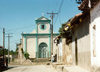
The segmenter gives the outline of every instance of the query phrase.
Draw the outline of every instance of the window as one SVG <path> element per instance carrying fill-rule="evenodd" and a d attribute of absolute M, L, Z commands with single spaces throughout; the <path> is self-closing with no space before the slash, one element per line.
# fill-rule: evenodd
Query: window
<path fill-rule="evenodd" d="M 41 25 L 41 28 L 44 29 L 44 25 Z"/>
<path fill-rule="evenodd" d="M 46 25 L 44 24 L 40 24 L 40 28 L 41 30 L 45 30 L 46 29 Z"/>

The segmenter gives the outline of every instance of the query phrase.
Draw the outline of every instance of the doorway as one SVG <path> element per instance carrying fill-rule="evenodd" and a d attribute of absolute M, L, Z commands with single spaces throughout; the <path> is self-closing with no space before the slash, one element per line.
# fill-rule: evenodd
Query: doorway
<path fill-rule="evenodd" d="M 44 42 L 40 44 L 39 47 L 39 58 L 47 58 L 48 56 L 48 52 L 47 47 L 48 47 L 46 43 L 44 43 Z"/>

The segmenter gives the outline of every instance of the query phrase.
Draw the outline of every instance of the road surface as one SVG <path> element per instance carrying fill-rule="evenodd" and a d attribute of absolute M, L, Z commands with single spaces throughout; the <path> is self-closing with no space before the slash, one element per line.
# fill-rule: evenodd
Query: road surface
<path fill-rule="evenodd" d="M 32 66 L 10 66 L 10 69 L 9 69 L 5 71 L 2 72 L 58 72 L 50 65 L 34 65 Z"/>

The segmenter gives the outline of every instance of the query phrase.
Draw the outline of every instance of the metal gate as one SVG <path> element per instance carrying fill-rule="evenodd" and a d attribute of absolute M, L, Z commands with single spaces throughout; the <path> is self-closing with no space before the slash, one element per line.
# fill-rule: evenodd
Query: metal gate
<path fill-rule="evenodd" d="M 47 58 L 48 56 L 48 52 L 47 47 L 48 47 L 46 43 L 41 43 L 39 46 L 39 58 Z"/>

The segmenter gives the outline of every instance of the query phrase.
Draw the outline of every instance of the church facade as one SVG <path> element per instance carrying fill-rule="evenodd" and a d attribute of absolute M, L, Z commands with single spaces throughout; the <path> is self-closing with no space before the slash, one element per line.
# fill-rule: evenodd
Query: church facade
<path fill-rule="evenodd" d="M 50 22 L 52 21 L 47 18 L 43 16 L 41 17 L 34 21 L 36 21 L 36 29 L 31 33 L 22 33 L 22 46 L 24 51 L 29 53 L 31 59 L 32 58 L 49 58 L 51 55 L 51 30 L 50 25 L 51 27 Z M 55 43 L 53 42 L 53 53 L 56 54 L 57 53 L 56 49 L 57 47 Z M 58 34 L 59 35 L 58 33 L 53 33 L 53 41 Z"/>

